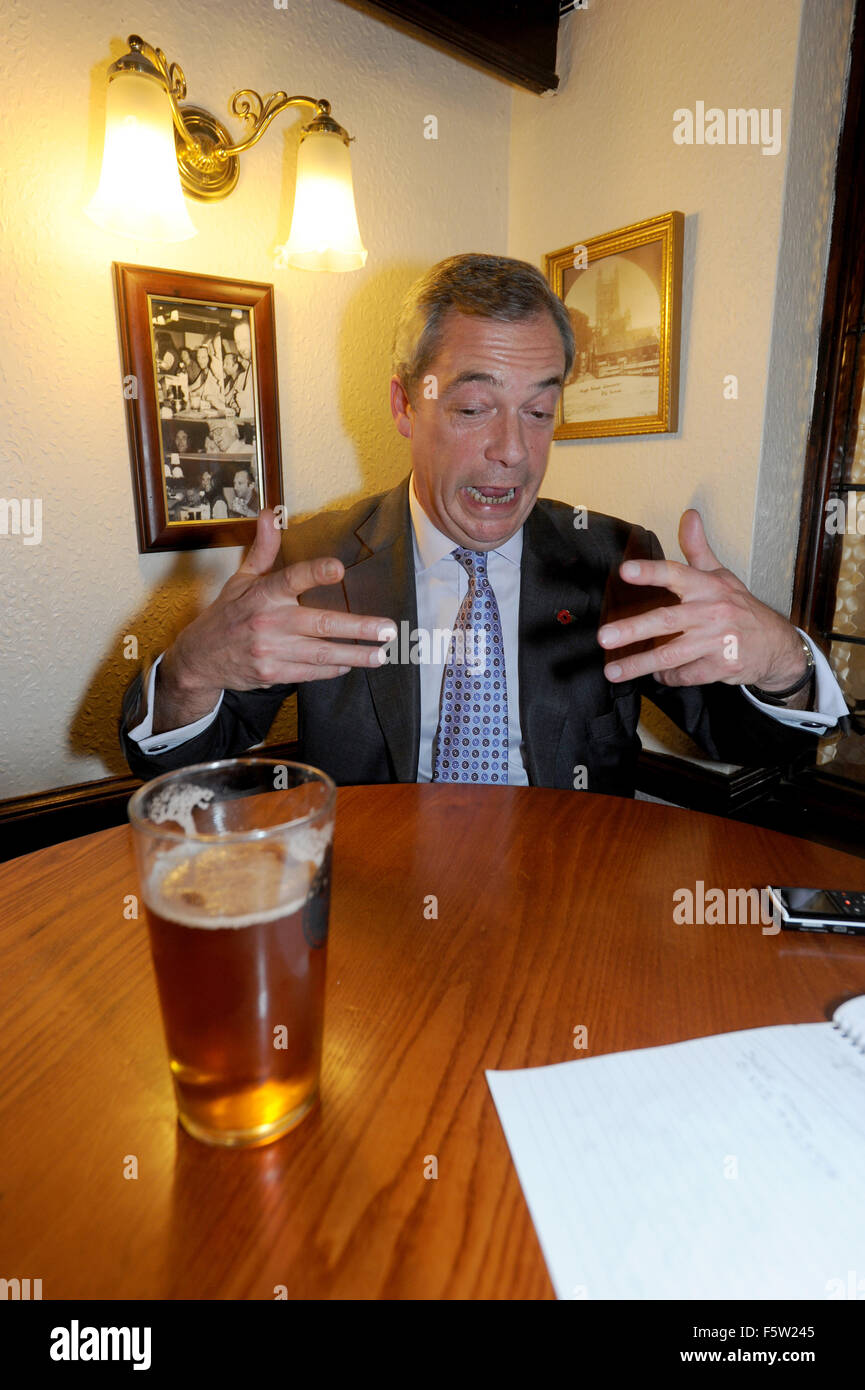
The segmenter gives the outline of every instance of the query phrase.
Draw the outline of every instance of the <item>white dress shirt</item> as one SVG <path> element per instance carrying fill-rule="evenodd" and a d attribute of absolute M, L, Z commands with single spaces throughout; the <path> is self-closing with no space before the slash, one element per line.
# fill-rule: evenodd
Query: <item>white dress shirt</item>
<path fill-rule="evenodd" d="M 452 629 L 460 606 L 468 591 L 470 580 L 465 569 L 453 555 L 455 542 L 436 528 L 426 515 L 417 499 L 412 478 L 409 499 L 413 531 L 413 546 L 419 630 Z M 499 608 L 504 649 L 508 714 L 508 784 L 529 785 L 522 755 L 519 713 L 518 622 L 522 533 L 521 529 L 497 549 L 487 552 L 487 574 Z M 417 781 L 431 781 L 433 743 L 438 726 L 445 659 L 443 644 L 430 641 L 431 656 L 439 655 L 443 659 L 420 664 L 420 741 Z"/>
<path fill-rule="evenodd" d="M 468 590 L 468 574 L 452 555 L 455 542 L 439 531 L 427 517 L 415 495 L 413 476 L 409 490 L 419 630 L 431 633 L 436 629 L 452 629 L 460 605 Z M 529 785 L 523 759 L 519 714 L 518 625 L 522 529 L 497 549 L 488 553 L 488 577 L 499 607 L 504 647 L 508 705 L 508 780 L 510 785 Z M 822 733 L 848 713 L 846 702 L 825 656 L 803 631 L 797 628 L 812 652 L 816 668 L 815 711 L 774 706 L 762 702 L 741 686 L 745 698 L 772 718 L 805 731 Z M 151 667 L 146 684 L 144 719 L 128 733 L 146 755 L 168 751 L 201 734 L 215 719 L 223 699 L 222 693 L 210 713 L 187 726 L 153 735 L 152 721 L 155 681 L 161 654 Z M 420 683 L 420 740 L 417 781 L 431 781 L 433 743 L 438 725 L 444 659 L 418 664 Z M 430 658 L 442 655 L 441 644 L 430 641 Z"/>

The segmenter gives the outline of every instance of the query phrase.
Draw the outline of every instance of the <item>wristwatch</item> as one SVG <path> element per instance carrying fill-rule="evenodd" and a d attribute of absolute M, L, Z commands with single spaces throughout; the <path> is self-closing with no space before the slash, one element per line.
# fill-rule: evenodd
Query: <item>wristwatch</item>
<path fill-rule="evenodd" d="M 755 685 L 746 685 L 746 689 L 758 699 L 765 703 L 781 706 L 785 705 L 787 699 L 803 690 L 808 684 L 814 681 L 816 670 L 816 664 L 810 646 L 804 639 L 800 637 L 801 644 L 806 657 L 807 664 L 805 673 L 795 684 L 783 690 L 770 692 L 763 690 Z"/>

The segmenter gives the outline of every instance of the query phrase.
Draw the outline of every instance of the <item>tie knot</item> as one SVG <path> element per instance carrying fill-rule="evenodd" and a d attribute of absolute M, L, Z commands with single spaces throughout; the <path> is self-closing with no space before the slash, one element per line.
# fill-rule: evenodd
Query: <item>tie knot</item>
<path fill-rule="evenodd" d="M 487 579 L 487 552 L 474 552 L 457 546 L 452 552 L 453 555 L 471 577 L 483 580 Z"/>

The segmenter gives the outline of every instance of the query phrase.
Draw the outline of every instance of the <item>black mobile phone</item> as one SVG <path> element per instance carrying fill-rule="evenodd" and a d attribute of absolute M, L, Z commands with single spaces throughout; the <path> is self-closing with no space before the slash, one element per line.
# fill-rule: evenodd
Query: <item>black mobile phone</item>
<path fill-rule="evenodd" d="M 865 891 L 769 886 L 767 891 L 777 910 L 777 915 L 783 929 L 834 932 L 865 935 Z"/>

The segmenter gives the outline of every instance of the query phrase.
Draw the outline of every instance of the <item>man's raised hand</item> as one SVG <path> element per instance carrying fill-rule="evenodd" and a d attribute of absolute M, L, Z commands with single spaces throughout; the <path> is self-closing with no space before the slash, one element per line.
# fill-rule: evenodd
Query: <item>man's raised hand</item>
<path fill-rule="evenodd" d="M 215 601 L 183 630 L 163 658 L 157 676 L 153 733 L 181 727 L 209 713 L 223 689 L 242 691 L 274 685 L 337 677 L 346 674 L 351 667 L 377 667 L 384 661 L 384 647 L 353 645 L 357 642 L 387 643 L 397 632 L 393 620 L 305 607 L 297 601 L 303 593 L 318 586 L 340 583 L 345 570 L 339 559 L 321 558 L 272 569 L 280 550 L 280 533 L 270 508 L 259 513 L 255 541 L 236 573 L 229 578 Z"/>
<path fill-rule="evenodd" d="M 666 588 L 678 596 L 680 603 L 602 626 L 597 641 L 615 656 L 615 650 L 649 638 L 656 643 L 651 650 L 615 659 L 605 667 L 605 676 L 614 683 L 653 673 L 660 683 L 676 687 L 718 681 L 730 684 L 754 684 L 767 691 L 787 689 L 803 675 L 807 665 L 800 636 L 788 621 L 755 598 L 740 580 L 723 566 L 709 546 L 699 512 L 688 508 L 680 520 L 679 543 L 687 564 L 670 561 L 626 561 L 620 568 L 620 576 L 629 583 Z"/>

